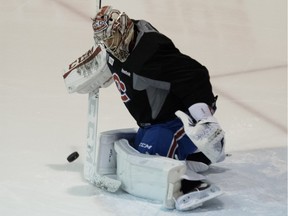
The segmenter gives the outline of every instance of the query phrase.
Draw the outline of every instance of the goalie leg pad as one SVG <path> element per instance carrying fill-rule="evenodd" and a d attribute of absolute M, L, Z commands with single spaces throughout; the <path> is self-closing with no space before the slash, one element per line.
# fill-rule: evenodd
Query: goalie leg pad
<path fill-rule="evenodd" d="M 84 175 L 86 179 L 97 187 L 105 190 L 111 192 L 115 192 L 120 188 L 121 182 L 117 180 L 116 171 L 116 153 L 114 149 L 114 141 L 124 137 L 129 140 L 134 139 L 136 133 L 136 129 L 129 129 L 113 130 L 100 133 L 99 139 L 96 144 L 96 150 L 90 149 L 94 152 L 95 156 L 90 157 L 86 157 L 84 168 Z"/>
<path fill-rule="evenodd" d="M 135 138 L 136 132 L 137 130 L 133 128 L 129 128 L 127 129 L 123 129 L 113 130 L 107 131 L 100 133 L 99 139 L 96 151 L 96 172 L 101 175 L 107 175 L 116 174 L 116 153 L 114 147 L 114 142 L 120 139 L 126 139 L 130 141 L 131 141 Z"/>
<path fill-rule="evenodd" d="M 117 153 L 117 177 L 121 182 L 122 189 L 131 194 L 140 197 L 153 200 L 161 201 L 164 207 L 170 209 L 175 208 L 175 202 L 174 197 L 179 197 L 181 194 L 180 190 L 181 186 L 181 176 L 183 176 L 186 171 L 186 166 L 184 161 L 180 161 L 165 157 L 154 155 L 149 155 L 140 153 L 129 145 L 128 140 L 122 139 L 115 142 L 115 149 Z"/>

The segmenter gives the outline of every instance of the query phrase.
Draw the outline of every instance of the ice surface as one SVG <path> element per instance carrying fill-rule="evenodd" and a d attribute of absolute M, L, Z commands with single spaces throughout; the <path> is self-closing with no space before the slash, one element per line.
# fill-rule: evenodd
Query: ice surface
<path fill-rule="evenodd" d="M 217 118 L 226 132 L 227 142 L 227 152 L 233 154 L 223 162 L 215 165 L 206 173 L 209 179 L 223 189 L 224 194 L 216 199 L 191 212 L 166 211 L 159 203 L 137 198 L 120 191 L 115 194 L 102 191 L 88 184 L 83 178 L 83 169 L 88 95 L 68 95 L 62 77 L 62 69 L 90 47 L 93 42 L 91 20 L 97 7 L 95 0 L 0 0 L 0 25 L 1 29 L 0 50 L 1 75 L 0 82 L 0 216 L 52 216 L 94 215 L 105 216 L 162 216 L 179 215 L 264 216 L 287 216 L 287 2 L 283 0 L 232 0 L 228 1 L 196 0 L 150 0 L 102 1 L 102 4 L 111 4 L 124 11 L 134 19 L 147 19 L 159 30 L 169 36 L 180 50 L 206 65 L 210 72 L 215 94 L 219 94 Z M 100 91 L 99 131 L 137 126 L 122 104 L 115 86 Z M 81 156 L 73 163 L 69 164 L 65 159 L 72 151 L 78 151 Z"/>

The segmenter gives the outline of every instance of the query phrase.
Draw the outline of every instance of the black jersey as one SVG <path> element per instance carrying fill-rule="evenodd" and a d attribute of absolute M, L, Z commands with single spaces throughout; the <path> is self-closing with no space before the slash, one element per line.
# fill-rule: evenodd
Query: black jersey
<path fill-rule="evenodd" d="M 121 62 L 108 52 L 107 63 L 113 75 L 114 80 L 121 94 L 121 98 L 127 108 L 136 121 L 140 126 L 150 124 L 163 122 L 171 120 L 176 117 L 174 113 L 178 110 L 187 112 L 189 107 L 194 104 L 199 102 L 203 102 L 210 105 L 214 102 L 214 97 L 209 79 L 209 75 L 207 69 L 202 65 L 188 56 L 183 54 L 176 48 L 171 40 L 159 32 L 147 22 L 142 20 L 138 21 L 134 20 L 136 36 L 137 34 L 135 45 L 133 49 L 125 62 Z"/>

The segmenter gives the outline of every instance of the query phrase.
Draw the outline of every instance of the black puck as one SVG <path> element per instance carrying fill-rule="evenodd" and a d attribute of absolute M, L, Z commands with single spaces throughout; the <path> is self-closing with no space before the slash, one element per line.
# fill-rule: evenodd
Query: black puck
<path fill-rule="evenodd" d="M 79 156 L 78 152 L 74 152 L 70 154 L 67 158 L 68 162 L 72 162 L 78 158 Z"/>

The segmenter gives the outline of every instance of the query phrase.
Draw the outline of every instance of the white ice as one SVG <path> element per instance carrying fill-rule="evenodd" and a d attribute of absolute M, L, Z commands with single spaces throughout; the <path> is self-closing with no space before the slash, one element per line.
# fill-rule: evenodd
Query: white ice
<path fill-rule="evenodd" d="M 209 179 L 221 187 L 224 192 L 222 196 L 193 211 L 181 213 L 162 209 L 161 204 L 137 198 L 120 191 L 116 195 L 104 192 L 87 183 L 83 178 L 83 166 L 86 132 L 87 108 L 87 95 L 68 95 L 62 77 L 62 71 L 69 63 L 91 47 L 93 43 L 92 31 L 90 18 L 94 16 L 97 5 L 96 0 L 0 0 L 0 127 L 0 216 L 71 216 L 76 215 L 95 216 L 149 216 L 194 215 L 232 216 L 280 216 L 287 215 L 287 0 L 255 0 L 145 0 L 131 1 L 102 0 L 102 5 L 110 4 L 126 12 L 131 18 L 148 20 L 159 30 L 171 38 L 179 49 L 208 67 L 215 93 L 219 95 L 217 118 L 226 132 L 228 153 L 232 154 L 225 162 L 214 165 L 207 174 Z M 122 104 L 116 88 L 112 87 L 100 91 L 99 131 L 137 126 Z M 77 151 L 81 154 L 78 160 L 70 164 L 65 159 L 72 151 Z"/>

